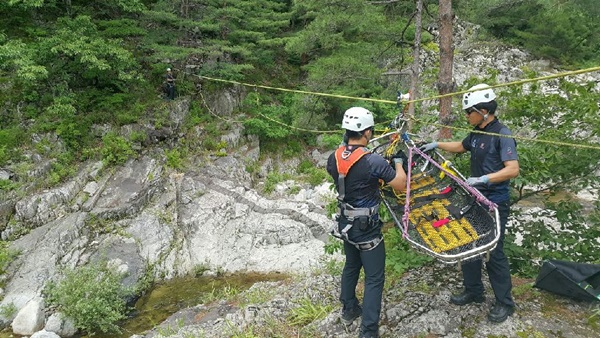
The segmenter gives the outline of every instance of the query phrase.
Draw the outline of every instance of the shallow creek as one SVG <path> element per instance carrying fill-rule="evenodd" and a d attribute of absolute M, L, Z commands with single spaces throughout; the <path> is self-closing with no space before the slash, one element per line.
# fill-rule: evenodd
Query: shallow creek
<path fill-rule="evenodd" d="M 129 318 L 120 325 L 123 334 L 112 334 L 108 335 L 96 334 L 93 338 L 124 338 L 136 334 L 140 334 L 160 324 L 170 316 L 180 310 L 200 304 L 226 298 L 249 288 L 256 282 L 282 280 L 288 276 L 275 273 L 267 274 L 245 273 L 216 277 L 189 277 L 177 278 L 154 285 L 148 292 L 136 301 L 135 308 L 130 314 Z"/>

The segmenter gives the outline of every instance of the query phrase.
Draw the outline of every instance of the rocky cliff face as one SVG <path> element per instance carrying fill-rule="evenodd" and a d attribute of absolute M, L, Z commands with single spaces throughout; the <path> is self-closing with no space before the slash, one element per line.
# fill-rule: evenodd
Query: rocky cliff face
<path fill-rule="evenodd" d="M 152 268 L 152 275 L 158 279 L 186 275 L 201 268 L 208 273 L 246 271 L 269 272 L 305 272 L 316 265 L 323 252 L 324 240 L 331 224 L 323 208 L 332 193 L 328 188 L 302 190 L 297 194 L 278 199 L 271 199 L 260 195 L 252 186 L 250 176 L 245 169 L 245 164 L 256 160 L 259 153 L 257 140 L 241 136 L 241 128 L 235 125 L 221 138 L 229 144 L 238 146 L 238 151 L 224 157 L 192 159 L 194 171 L 180 172 L 166 167 L 164 150 L 150 146 L 139 158 L 131 160 L 117 168 L 104 168 L 101 162 L 83 164 L 72 180 L 55 188 L 21 197 L 16 195 L 3 197 L 4 213 L 3 238 L 15 238 L 10 247 L 20 254 L 10 266 L 2 292 L 3 298 L 0 306 L 14 306 L 18 311 L 32 303 L 41 304 L 41 292 L 46 282 L 59 276 L 62 268 L 72 268 L 100 259 L 109 261 L 110 265 L 127 275 L 123 284 L 132 286 Z M 171 125 L 156 131 L 148 126 L 131 126 L 123 131 L 145 128 L 151 144 L 178 137 L 181 123 L 188 111 L 189 103 L 185 98 L 172 105 Z M 296 168 L 298 163 L 280 163 L 279 168 Z M 267 162 L 262 171 L 269 171 L 273 163 Z M 3 318 L 7 325 L 14 318 Z M 231 107 L 239 103 L 231 102 L 225 105 Z"/>

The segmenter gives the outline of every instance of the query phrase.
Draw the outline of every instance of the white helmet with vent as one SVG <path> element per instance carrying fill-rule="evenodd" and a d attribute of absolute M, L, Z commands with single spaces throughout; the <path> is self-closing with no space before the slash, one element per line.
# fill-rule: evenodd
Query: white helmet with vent
<path fill-rule="evenodd" d="M 364 108 L 360 107 L 352 107 L 345 111 L 342 123 L 342 128 L 353 131 L 362 131 L 366 129 L 374 126 L 374 118 L 372 113 L 368 110 Z"/>
<path fill-rule="evenodd" d="M 464 93 L 462 103 L 463 109 L 467 109 L 475 106 L 480 103 L 486 103 L 495 100 L 496 96 L 492 89 L 491 89 L 489 85 L 485 84 L 477 84 L 468 90 L 473 92 Z M 471 91 L 475 89 L 477 91 Z"/>

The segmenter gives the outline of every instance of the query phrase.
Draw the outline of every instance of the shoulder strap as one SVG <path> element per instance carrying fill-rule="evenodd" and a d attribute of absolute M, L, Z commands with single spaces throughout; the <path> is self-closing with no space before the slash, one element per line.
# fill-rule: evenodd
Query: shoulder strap
<path fill-rule="evenodd" d="M 353 151 L 348 150 L 346 146 L 341 146 L 336 150 L 335 155 L 336 163 L 338 174 L 338 200 L 343 201 L 345 194 L 345 179 L 351 167 L 366 154 L 371 152 L 365 147 L 361 147 Z"/>

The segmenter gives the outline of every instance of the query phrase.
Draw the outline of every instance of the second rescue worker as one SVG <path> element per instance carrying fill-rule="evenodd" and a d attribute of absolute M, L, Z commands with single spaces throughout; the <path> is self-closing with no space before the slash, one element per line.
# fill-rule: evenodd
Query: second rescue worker
<path fill-rule="evenodd" d="M 395 171 L 384 157 L 365 148 L 373 137 L 374 129 L 374 117 L 370 111 L 361 107 L 352 107 L 345 112 L 342 124 L 348 142 L 337 149 L 328 159 L 327 170 L 334 180 L 338 194 L 338 203 L 341 208 L 337 226 L 338 234 L 344 241 L 345 263 L 342 275 L 340 300 L 343 305 L 341 319 L 345 324 L 349 324 L 362 315 L 359 338 L 378 338 L 378 334 L 382 295 L 384 283 L 385 253 L 382 231 L 382 223 L 379 219 L 378 212 L 381 199 L 379 191 L 379 179 L 397 190 L 404 190 L 406 186 L 406 174 L 402 167 L 403 157 L 393 158 Z M 362 308 L 356 296 L 356 288 L 361 269 L 364 269 L 365 282 Z"/>

